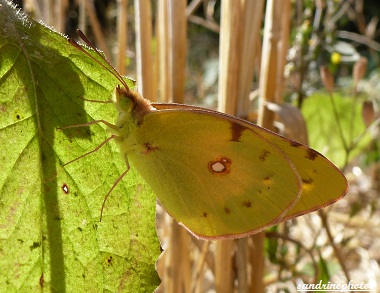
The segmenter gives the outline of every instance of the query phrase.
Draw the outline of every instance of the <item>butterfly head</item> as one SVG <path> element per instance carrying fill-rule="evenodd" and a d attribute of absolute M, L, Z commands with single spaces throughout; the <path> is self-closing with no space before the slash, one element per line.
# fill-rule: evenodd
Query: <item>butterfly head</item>
<path fill-rule="evenodd" d="M 155 109 L 151 105 L 149 101 L 141 96 L 137 91 L 132 90 L 127 87 L 118 85 L 114 91 L 113 97 L 113 101 L 119 113 L 119 119 L 124 116 L 128 116 L 133 119 L 138 123 L 136 124 L 141 124 L 145 115 L 146 114 Z"/>

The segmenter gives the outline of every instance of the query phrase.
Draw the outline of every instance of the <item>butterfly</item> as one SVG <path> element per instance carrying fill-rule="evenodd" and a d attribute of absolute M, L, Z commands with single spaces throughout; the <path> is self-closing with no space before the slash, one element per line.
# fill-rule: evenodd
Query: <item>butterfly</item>
<path fill-rule="evenodd" d="M 112 131 L 114 140 L 119 144 L 120 152 L 128 167 L 116 183 L 126 174 L 131 166 L 138 171 L 151 188 L 167 212 L 195 236 L 204 239 L 240 238 L 253 234 L 286 220 L 315 211 L 335 202 L 344 196 L 348 190 L 347 180 L 339 169 L 320 153 L 306 146 L 236 117 L 200 107 L 178 104 L 152 103 L 143 97 L 136 91 L 130 89 L 121 76 L 85 36 L 82 32 L 78 31 L 79 36 L 99 54 L 106 65 L 99 63 L 116 77 L 121 84 L 114 91 L 112 100 L 118 113 L 118 117 L 115 124 L 103 121 Z M 87 52 L 74 41 L 70 39 L 70 43 L 91 57 Z"/>

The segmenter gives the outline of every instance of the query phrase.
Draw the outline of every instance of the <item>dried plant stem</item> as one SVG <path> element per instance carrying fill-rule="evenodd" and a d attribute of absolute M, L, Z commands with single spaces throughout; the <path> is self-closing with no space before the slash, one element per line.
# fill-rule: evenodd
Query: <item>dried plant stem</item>
<path fill-rule="evenodd" d="M 343 272 L 348 282 L 352 279 L 351 278 L 342 255 L 339 249 L 335 244 L 330 228 L 327 218 L 326 214 L 323 210 L 319 210 L 318 213 L 322 221 L 323 227 L 324 227 L 331 246 L 332 246 L 336 257 L 337 257 L 338 261 L 340 264 Z"/>
<path fill-rule="evenodd" d="M 278 64 L 283 64 L 283 62 L 280 63 L 281 57 L 279 47 L 281 32 L 281 28 L 282 24 L 281 17 L 283 10 L 283 5 L 286 1 L 279 1 L 271 0 L 267 2 L 267 10 L 265 20 L 262 61 L 262 65 L 260 75 L 260 99 L 258 124 L 268 129 L 274 130 L 273 126 L 274 118 L 274 113 L 268 109 L 266 105 L 268 102 L 273 103 L 277 102 L 275 98 L 281 95 L 277 92 L 281 90 L 277 87 L 276 80 L 277 75 L 283 72 L 283 68 L 279 68 Z"/>
<path fill-rule="evenodd" d="M 216 292 L 221 293 L 229 293 L 234 291 L 233 286 L 234 276 L 232 268 L 233 268 L 232 263 L 233 252 L 235 247 L 235 240 L 223 240 L 216 243 L 215 262 L 215 269 L 214 273 L 215 277 L 215 286 Z"/>
<path fill-rule="evenodd" d="M 90 23 L 95 36 L 97 46 L 101 49 L 109 60 L 111 60 L 110 55 L 105 38 L 96 15 L 95 9 L 93 5 L 93 2 L 89 0 L 84 0 L 85 1 L 84 3 L 85 9 L 89 17 Z"/>
<path fill-rule="evenodd" d="M 55 27 L 56 27 L 58 31 L 64 32 L 65 31 L 66 17 L 66 13 L 68 4 L 68 0 L 59 0 L 56 6 L 55 5 L 56 11 L 55 15 L 56 14 L 57 15 L 55 23 Z"/>
<path fill-rule="evenodd" d="M 170 69 L 170 61 L 168 53 L 170 49 L 169 45 L 168 16 L 168 10 L 169 0 L 159 0 L 157 4 L 157 39 L 158 65 L 159 87 L 159 94 L 161 102 L 168 102 L 172 101 L 172 98 L 170 90 L 172 87 L 171 83 L 172 81 L 171 77 L 172 77 Z"/>
<path fill-rule="evenodd" d="M 135 0 L 135 11 L 136 15 L 135 19 L 136 25 L 136 44 L 137 66 L 137 82 L 139 91 L 144 97 L 153 102 L 157 101 L 156 92 L 157 94 L 157 80 L 154 67 L 154 58 L 152 50 L 152 25 L 151 21 L 152 16 L 151 7 L 151 2 L 143 0 Z"/>
<path fill-rule="evenodd" d="M 284 33 L 282 29 L 285 23 L 289 23 L 281 17 L 287 17 L 282 13 L 290 9 L 283 9 L 289 5 L 288 1 L 281 1 L 269 0 L 267 4 L 265 20 L 264 34 L 260 78 L 260 95 L 258 124 L 273 131 L 274 113 L 265 106 L 269 102 L 279 102 L 282 88 L 279 88 L 275 81 L 282 80 L 283 67 L 285 63 L 283 59 L 285 55 L 283 51 L 288 49 L 283 46 L 287 45 L 287 42 L 282 43 L 282 50 L 280 46 L 281 38 L 287 37 L 288 28 Z M 263 292 L 264 258 L 263 250 L 264 248 L 264 233 L 260 233 L 252 236 L 254 247 L 252 257 L 252 277 L 251 292 Z"/>
<path fill-rule="evenodd" d="M 236 259 L 235 257 L 236 262 L 237 280 L 238 280 L 237 287 L 237 291 L 238 293 L 242 293 L 249 292 L 248 268 L 248 264 L 249 260 L 248 255 L 248 242 L 249 238 L 244 238 L 240 239 L 236 239 L 236 246 L 237 247 L 236 254 Z"/>
<path fill-rule="evenodd" d="M 206 263 L 206 258 L 208 254 L 209 247 L 211 242 L 209 241 L 203 241 L 203 246 L 201 250 L 201 254 L 197 262 L 192 279 L 190 291 L 190 293 L 203 292 L 199 290 L 201 290 L 201 285 L 200 287 L 201 282 L 200 278 L 202 277 L 203 273 L 204 264 Z"/>
<path fill-rule="evenodd" d="M 170 37 L 169 40 L 170 69 L 172 82 L 171 83 L 171 95 L 173 99 L 173 102 L 180 103 L 184 103 L 184 85 L 185 79 L 187 36 L 187 23 L 186 12 L 187 0 L 169 0 L 169 26 L 168 28 Z"/>
<path fill-rule="evenodd" d="M 259 292 L 264 292 L 263 275 L 264 277 L 264 259 L 265 261 L 264 252 L 264 244 L 265 232 L 260 233 L 256 234 L 251 237 L 253 242 L 253 248 L 251 252 L 250 262 L 252 267 L 251 274 L 251 281 L 250 292 L 261 293 Z"/>
<path fill-rule="evenodd" d="M 329 93 L 330 100 L 332 107 L 334 115 L 337 125 L 340 137 L 344 148 L 347 154 L 349 150 L 348 148 L 348 145 L 344 136 L 343 132 L 343 128 L 340 120 L 338 111 L 333 97 L 332 93 Z"/>
<path fill-rule="evenodd" d="M 297 245 L 306 252 L 309 256 L 313 266 L 314 270 L 314 283 L 317 283 L 318 280 L 317 279 L 319 271 L 318 265 L 315 259 L 311 249 L 305 247 L 303 243 L 292 238 L 286 235 L 281 234 L 277 232 L 267 232 L 265 233 L 267 238 L 273 238 L 282 239 L 293 243 Z"/>
<path fill-rule="evenodd" d="M 125 60 L 125 56 L 127 48 L 127 29 L 128 31 L 127 22 L 127 10 L 128 0 L 118 0 L 117 3 L 118 8 L 117 11 L 118 12 L 117 19 L 117 31 L 118 47 L 117 64 L 117 68 L 120 73 L 120 74 L 125 75 L 126 73 Z"/>

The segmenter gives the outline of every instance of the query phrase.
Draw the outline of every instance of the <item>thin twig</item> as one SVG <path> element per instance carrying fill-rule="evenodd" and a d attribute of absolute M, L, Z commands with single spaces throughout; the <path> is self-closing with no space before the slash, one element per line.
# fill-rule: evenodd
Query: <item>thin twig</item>
<path fill-rule="evenodd" d="M 337 111 L 337 108 L 335 103 L 334 100 L 332 93 L 329 93 L 330 100 L 332 105 L 333 111 L 335 118 L 335 119 L 337 123 L 339 134 L 341 138 L 343 145 L 344 148 L 347 153 L 349 151 L 348 146 L 343 134 L 343 129 L 340 121 L 339 114 Z"/>
<path fill-rule="evenodd" d="M 336 245 L 333 238 L 330 228 L 327 218 L 326 214 L 323 210 L 319 210 L 318 212 L 321 219 L 330 243 L 330 244 L 333 248 L 335 254 L 339 262 L 347 280 L 348 283 L 351 279 L 350 276 L 349 271 L 348 271 L 342 255 L 340 251 Z"/>

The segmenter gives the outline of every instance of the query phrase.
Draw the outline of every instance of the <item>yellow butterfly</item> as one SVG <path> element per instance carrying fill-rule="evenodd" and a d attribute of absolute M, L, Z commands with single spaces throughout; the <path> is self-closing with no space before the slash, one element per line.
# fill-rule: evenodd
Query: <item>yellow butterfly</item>
<path fill-rule="evenodd" d="M 129 163 L 137 170 L 152 189 L 167 212 L 192 233 L 202 239 L 235 238 L 244 237 L 286 220 L 317 210 L 337 201 L 347 193 L 348 185 L 346 179 L 339 169 L 321 154 L 312 149 L 241 119 L 218 112 L 198 107 L 176 104 L 151 103 L 135 91 L 131 90 L 113 67 L 104 59 L 113 69 L 105 68 L 118 78 L 122 85 L 114 90 L 113 101 L 119 114 L 115 125 L 104 121 L 114 132 L 113 136 L 120 146 L 120 151 L 129 168 Z M 81 38 L 96 50 L 89 40 L 82 33 L 78 32 Z M 78 44 L 71 40 L 72 44 L 87 54 Z"/>

